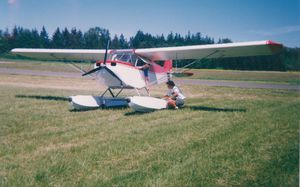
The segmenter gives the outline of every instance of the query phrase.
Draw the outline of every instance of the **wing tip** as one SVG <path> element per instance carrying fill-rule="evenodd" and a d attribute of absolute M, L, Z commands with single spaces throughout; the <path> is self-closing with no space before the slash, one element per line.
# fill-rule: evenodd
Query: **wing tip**
<path fill-rule="evenodd" d="M 17 52 L 17 48 L 14 48 L 13 50 L 12 48 L 10 52 L 13 53 Z"/>
<path fill-rule="evenodd" d="M 269 40 L 267 40 L 266 43 L 268 45 L 272 52 L 272 54 L 276 54 L 280 52 L 283 48 L 283 44 L 281 43 L 276 42 Z"/>
<path fill-rule="evenodd" d="M 271 40 L 268 40 L 266 41 L 267 45 L 279 45 L 281 46 L 284 45 L 278 42 L 275 42 Z"/>

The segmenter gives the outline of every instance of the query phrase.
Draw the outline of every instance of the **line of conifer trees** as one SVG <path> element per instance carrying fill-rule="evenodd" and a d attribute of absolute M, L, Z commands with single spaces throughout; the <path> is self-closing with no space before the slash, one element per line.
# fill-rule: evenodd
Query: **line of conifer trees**
<path fill-rule="evenodd" d="M 165 47 L 172 46 L 194 45 L 198 45 L 220 43 L 228 43 L 233 42 L 228 38 L 223 38 L 216 40 L 199 32 L 192 34 L 189 32 L 185 35 L 171 32 L 167 35 L 153 35 L 139 30 L 136 34 L 128 39 L 125 38 L 123 34 L 111 36 L 109 30 L 101 27 L 95 27 L 91 28 L 85 32 L 75 28 L 70 29 L 66 28 L 57 28 L 50 37 L 44 26 L 40 32 L 36 29 L 31 29 L 15 26 L 11 31 L 7 29 L 4 30 L 0 30 L 0 55 L 7 54 L 12 48 L 50 48 L 73 49 L 104 49 L 106 44 L 107 40 L 111 41 L 110 48 L 115 49 L 140 48 Z M 300 48 L 285 48 L 282 53 L 274 56 L 256 57 L 230 58 L 205 60 L 194 64 L 192 68 L 211 68 L 228 69 L 251 70 L 300 70 L 300 64 L 299 60 Z M 185 60 L 177 63 L 179 67 L 186 63 Z"/>

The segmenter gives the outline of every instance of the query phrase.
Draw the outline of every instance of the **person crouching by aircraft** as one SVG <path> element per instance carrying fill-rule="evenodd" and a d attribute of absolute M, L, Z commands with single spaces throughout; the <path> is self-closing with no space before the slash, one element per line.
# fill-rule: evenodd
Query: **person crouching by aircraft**
<path fill-rule="evenodd" d="M 167 101 L 167 107 L 169 108 L 178 109 L 178 107 L 183 107 L 185 102 L 185 98 L 186 98 L 182 93 L 178 87 L 177 87 L 173 81 L 170 80 L 166 83 L 169 90 L 168 89 L 167 95 L 164 96 L 164 97 Z"/>

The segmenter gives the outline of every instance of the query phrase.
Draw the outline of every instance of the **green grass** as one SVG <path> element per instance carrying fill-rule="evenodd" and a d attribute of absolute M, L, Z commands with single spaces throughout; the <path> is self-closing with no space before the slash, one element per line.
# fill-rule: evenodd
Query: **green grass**
<path fill-rule="evenodd" d="M 70 111 L 65 96 L 83 93 L 78 91 L 68 91 L 49 89 L 40 89 L 0 86 L 0 186 L 297 186 L 299 181 L 299 118 L 300 105 L 299 92 L 280 90 L 228 88 L 216 87 L 185 86 L 185 89 L 190 89 L 190 97 L 187 105 L 184 109 L 175 111 L 166 110 L 143 114 L 134 113 L 129 108 L 75 112 Z M 201 92 L 203 96 L 196 96 Z"/>
<path fill-rule="evenodd" d="M 0 62 L 3 62 L 5 63 L 1 63 L 0 64 L 0 68 L 12 68 L 23 69 L 38 70 L 42 71 L 65 72 L 77 72 L 79 71 L 71 67 L 68 63 L 51 61 L 44 61 L 24 60 L 13 60 L 9 59 L 9 60 L 0 58 Z M 92 68 L 93 66 L 93 64 L 85 63 L 74 63 L 77 65 L 82 68 L 87 69 Z M 8 62 L 9 63 L 6 63 L 4 62 Z"/>
<path fill-rule="evenodd" d="M 300 72 L 286 72 L 264 71 L 249 71 L 227 70 L 210 70 L 196 69 L 192 69 L 194 70 L 190 70 L 195 74 L 189 78 L 196 79 L 216 80 L 241 81 L 252 81 L 259 82 L 274 83 L 279 84 L 277 83 L 294 84 L 300 84 Z"/>

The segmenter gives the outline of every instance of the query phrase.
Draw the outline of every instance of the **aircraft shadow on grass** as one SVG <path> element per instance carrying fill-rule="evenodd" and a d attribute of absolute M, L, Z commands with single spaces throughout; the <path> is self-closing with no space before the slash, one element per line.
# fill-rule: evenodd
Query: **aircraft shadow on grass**
<path fill-rule="evenodd" d="M 119 107 L 99 107 L 93 108 L 79 109 L 71 109 L 68 111 L 73 112 L 82 112 L 96 110 L 118 110 L 127 108 L 128 107 L 121 106 Z"/>
<path fill-rule="evenodd" d="M 198 106 L 187 106 L 184 108 L 188 108 L 192 110 L 199 111 L 197 110 L 201 111 L 205 111 L 218 112 L 245 112 L 248 110 L 241 108 L 220 108 L 214 107 Z"/>
<path fill-rule="evenodd" d="M 69 98 L 65 97 L 57 96 L 51 96 L 47 95 L 43 96 L 39 95 L 17 95 L 14 97 L 19 98 L 23 98 L 34 99 L 41 100 L 60 101 L 69 101 Z"/>
<path fill-rule="evenodd" d="M 189 109 L 196 111 L 201 111 L 220 112 L 245 112 L 248 110 L 241 108 L 221 108 L 215 107 L 199 106 L 195 106 L 191 105 L 193 106 L 186 106 L 182 109 L 180 110 Z M 17 95 L 14 97 L 19 98 L 24 98 L 41 100 L 58 101 L 69 101 L 71 100 L 67 97 L 56 96 L 44 95 L 45 96 L 39 95 Z M 125 113 L 125 116 L 130 116 L 148 114 L 146 113 L 139 112 L 131 111 L 133 112 L 129 112 Z M 79 110 L 75 109 L 70 109 L 70 112 L 81 112 L 83 111 L 96 110 L 100 108 L 91 108 L 89 109 L 83 109 Z M 105 108 L 105 107 L 100 109 L 111 109 L 123 109 L 126 107 L 110 108 Z"/>
<path fill-rule="evenodd" d="M 70 98 L 67 97 L 57 96 L 43 95 L 45 96 L 39 95 L 15 95 L 16 98 L 22 98 L 33 99 L 40 100 L 57 101 L 70 102 Z M 99 108 L 94 108 L 78 109 L 71 109 L 68 111 L 73 112 L 81 112 L 95 110 L 101 109 L 102 110 L 107 110 L 118 109 L 127 108 L 125 107 L 110 107 L 112 108 L 105 107 L 101 107 Z"/>
<path fill-rule="evenodd" d="M 241 108 L 219 108 L 215 107 L 199 106 L 186 106 L 181 109 L 178 110 L 182 110 L 189 109 L 196 111 L 201 111 L 218 112 L 245 112 L 248 110 Z M 128 116 L 140 115 L 149 114 L 158 111 L 145 112 L 147 113 L 133 111 L 132 112 L 128 112 L 123 115 Z M 171 111 L 177 111 L 175 110 L 168 110 Z"/>
<path fill-rule="evenodd" d="M 131 111 L 132 112 L 128 112 L 123 115 L 128 116 L 135 116 L 149 114 L 153 113 L 156 111 L 145 112 Z"/>

